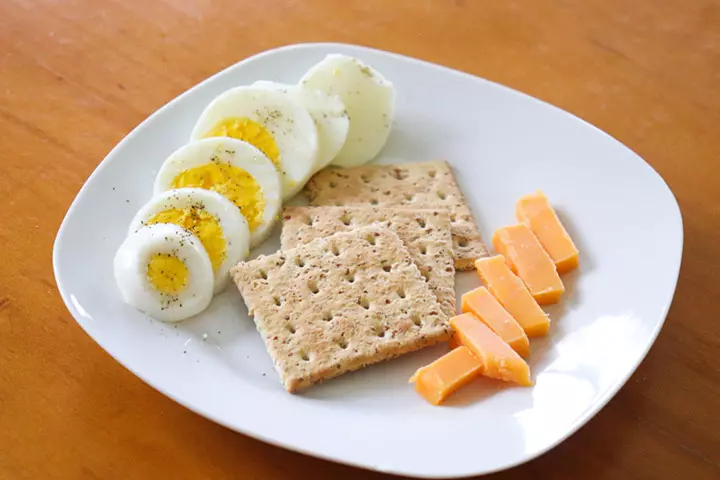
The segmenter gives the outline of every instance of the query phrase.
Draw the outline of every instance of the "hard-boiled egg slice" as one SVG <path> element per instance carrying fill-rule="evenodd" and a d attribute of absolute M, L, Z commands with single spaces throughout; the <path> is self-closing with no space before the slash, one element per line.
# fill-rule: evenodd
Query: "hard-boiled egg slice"
<path fill-rule="evenodd" d="M 246 141 L 261 150 L 273 163 L 281 174 L 283 200 L 291 198 L 301 189 L 313 173 L 318 147 L 317 129 L 308 111 L 298 102 L 276 90 L 244 86 L 231 89 L 218 96 L 207 106 L 194 128 L 191 138 L 195 140 L 211 137 L 229 137 Z"/>
<path fill-rule="evenodd" d="M 139 210 L 129 227 L 131 233 L 149 225 L 164 223 L 174 224 L 190 231 L 199 239 L 209 256 L 215 276 L 215 293 L 221 292 L 228 284 L 230 268 L 248 256 L 250 235 L 247 221 L 235 204 L 214 191 L 197 188 L 181 188 L 163 192 L 155 196 Z"/>
<path fill-rule="evenodd" d="M 329 95 L 338 95 L 346 107 L 350 122 L 348 135 L 343 147 L 331 164 L 346 167 L 356 166 L 366 163 L 374 158 L 384 146 L 388 138 L 394 113 L 395 94 L 393 85 L 378 72 L 355 58 L 338 54 L 331 54 L 310 69 L 301 79 L 300 86 L 312 90 L 319 90 Z"/>
<path fill-rule="evenodd" d="M 255 247 L 266 238 L 278 217 L 282 201 L 279 174 L 270 160 L 258 149 L 246 142 L 225 137 L 203 139 L 183 146 L 166 159 L 157 175 L 154 188 L 155 194 L 178 188 L 188 187 L 201 188 L 214 191 L 225 197 L 237 206 L 246 219 L 250 230 L 250 248 Z"/>
<path fill-rule="evenodd" d="M 158 320 L 172 322 L 183 320 L 200 312 L 208 306 L 213 296 L 214 277 L 210 258 L 198 238 L 187 230 L 172 224 L 155 224 L 131 233 L 119 248 L 114 258 L 114 274 L 118 287 L 125 302 Z"/>
<path fill-rule="evenodd" d="M 318 152 L 315 163 L 314 172 L 318 171 L 330 164 L 340 151 L 346 140 L 349 128 L 348 115 L 344 104 L 337 95 L 329 95 L 318 90 L 313 90 L 295 85 L 289 85 L 268 81 L 255 81 L 252 86 L 277 90 L 285 94 L 305 107 L 312 117 L 317 127 L 318 137 Z"/>

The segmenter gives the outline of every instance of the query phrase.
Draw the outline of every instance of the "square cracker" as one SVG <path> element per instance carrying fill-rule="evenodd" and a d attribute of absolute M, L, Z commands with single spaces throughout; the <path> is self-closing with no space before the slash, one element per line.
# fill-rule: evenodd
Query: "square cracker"
<path fill-rule="evenodd" d="M 239 264 L 232 270 L 232 274 L 285 387 L 290 392 L 333 377 L 449 339 L 449 324 L 438 303 L 398 236 L 386 228 L 370 226 L 320 239 L 299 247 Z"/>
<path fill-rule="evenodd" d="M 312 205 L 331 205 L 340 206 L 363 205 L 398 206 L 422 209 L 446 209 L 450 211 L 455 265 L 456 270 L 474 270 L 474 260 L 488 255 L 477 225 L 447 162 L 443 161 L 385 165 L 367 165 L 358 167 L 341 169 L 325 169 L 318 173 L 308 182 L 306 189 Z"/>
<path fill-rule="evenodd" d="M 454 289 L 455 272 L 452 251 L 452 238 L 450 232 L 450 217 L 447 211 L 398 208 L 359 207 L 286 207 L 283 212 L 283 227 L 281 237 L 281 249 L 286 250 L 319 238 L 324 238 L 339 232 L 351 231 L 359 227 L 379 223 L 395 232 L 400 238 L 440 304 L 443 313 L 449 318 L 456 314 L 456 297 Z"/>

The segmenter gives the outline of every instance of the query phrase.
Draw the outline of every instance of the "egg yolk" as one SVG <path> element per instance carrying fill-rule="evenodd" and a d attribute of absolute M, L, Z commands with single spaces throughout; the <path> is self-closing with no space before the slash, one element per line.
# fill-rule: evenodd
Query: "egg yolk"
<path fill-rule="evenodd" d="M 184 289 L 187 284 L 189 276 L 189 272 L 185 264 L 177 257 L 173 255 L 160 253 L 152 256 L 147 267 L 147 274 L 150 282 L 156 290 L 164 294 L 171 295 L 176 295 Z"/>
<path fill-rule="evenodd" d="M 209 213 L 204 208 L 192 206 L 194 207 L 182 209 L 176 208 L 163 211 L 153 216 L 146 224 L 167 223 L 174 224 L 190 231 L 198 237 L 208 254 L 214 271 L 218 269 L 226 257 L 226 243 L 223 231 L 217 218 Z"/>
<path fill-rule="evenodd" d="M 205 137 L 229 137 L 242 140 L 254 146 L 263 152 L 280 171 L 280 151 L 271 133 L 262 125 L 248 118 L 242 117 L 224 119 L 205 135 Z"/>
<path fill-rule="evenodd" d="M 254 231 L 261 222 L 265 206 L 265 202 L 261 187 L 252 175 L 241 168 L 214 161 L 209 163 L 185 170 L 173 179 L 171 185 L 172 189 L 187 187 L 195 187 L 215 191 L 237 205 L 247 220 L 250 231 Z"/>

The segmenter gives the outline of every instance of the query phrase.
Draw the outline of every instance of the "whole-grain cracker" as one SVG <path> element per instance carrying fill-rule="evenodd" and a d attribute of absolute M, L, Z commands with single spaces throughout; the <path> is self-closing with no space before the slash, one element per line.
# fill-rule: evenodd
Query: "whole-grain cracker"
<path fill-rule="evenodd" d="M 398 208 L 359 207 L 286 207 L 283 212 L 283 224 L 280 247 L 284 250 L 341 232 L 351 231 L 364 226 L 379 223 L 395 232 L 407 248 L 411 257 L 440 303 L 443 312 L 449 318 L 456 314 L 456 297 L 454 288 L 455 274 L 453 259 L 450 215 L 447 211 Z"/>
<path fill-rule="evenodd" d="M 450 211 L 455 265 L 456 270 L 473 270 L 474 260 L 489 255 L 471 211 L 467 204 L 447 162 L 443 161 L 384 165 L 368 165 L 346 169 L 332 168 L 324 169 L 313 177 L 305 187 L 312 205 L 319 206 L 355 206 L 360 205 L 405 207 L 424 209 L 446 209 Z"/>
<path fill-rule="evenodd" d="M 231 272 L 286 389 L 291 392 L 315 383 L 449 339 L 449 324 L 438 303 L 398 235 L 381 226 L 370 226 L 320 239 L 293 249 L 238 264 Z"/>

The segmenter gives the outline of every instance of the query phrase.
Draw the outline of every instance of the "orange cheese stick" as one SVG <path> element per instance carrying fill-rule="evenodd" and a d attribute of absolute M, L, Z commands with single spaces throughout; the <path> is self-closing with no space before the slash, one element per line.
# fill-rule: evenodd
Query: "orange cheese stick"
<path fill-rule="evenodd" d="M 531 229 L 554 262 L 559 273 L 564 273 L 578 267 L 579 261 L 578 251 L 569 235 L 543 192 L 539 191 L 522 197 L 516 204 L 516 214 L 518 221 L 524 223 Z"/>
<path fill-rule="evenodd" d="M 529 337 L 546 335 L 549 329 L 550 319 L 543 311 L 527 289 L 521 279 L 511 271 L 502 255 L 477 259 L 475 263 L 478 275 L 488 289 L 521 326 Z"/>
<path fill-rule="evenodd" d="M 427 366 L 421 368 L 410 378 L 409 383 L 415 382 L 415 389 L 425 400 L 434 405 L 438 405 L 450 395 L 481 374 L 482 366 L 480 362 L 465 346 L 460 346 Z"/>
<path fill-rule="evenodd" d="M 450 323 L 454 330 L 459 342 L 470 350 L 479 360 L 482 365 L 482 374 L 489 377 L 526 386 L 532 385 L 529 366 L 515 351 L 487 326 L 471 313 L 464 313 L 450 319 Z"/>
<path fill-rule="evenodd" d="M 526 357 L 530 354 L 528 338 L 521 326 L 489 291 L 485 287 L 480 287 L 466 293 L 462 297 L 462 311 L 466 313 L 472 313 L 477 317 L 514 349 L 520 356 Z M 454 336 L 452 341 L 457 341 Z"/>
<path fill-rule="evenodd" d="M 540 305 L 557 303 L 564 292 L 565 288 L 557 272 L 555 264 L 528 226 L 524 224 L 519 224 L 501 228 L 496 231 L 492 238 L 493 245 L 498 252 L 504 256 L 513 272 L 519 276 L 535 299 Z"/>

